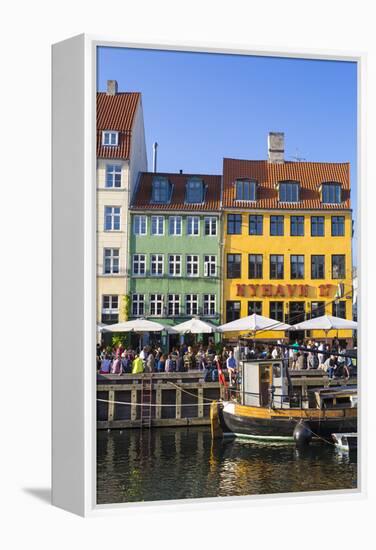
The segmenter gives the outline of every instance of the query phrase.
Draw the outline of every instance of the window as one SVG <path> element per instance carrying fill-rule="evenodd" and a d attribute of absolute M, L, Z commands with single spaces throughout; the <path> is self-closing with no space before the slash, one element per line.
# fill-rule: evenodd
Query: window
<path fill-rule="evenodd" d="M 227 254 L 227 278 L 240 278 L 241 276 L 241 254 Z"/>
<path fill-rule="evenodd" d="M 134 234 L 137 235 L 146 235 L 147 233 L 147 217 L 142 215 L 138 215 L 134 216 Z"/>
<path fill-rule="evenodd" d="M 197 315 L 198 313 L 198 295 L 196 294 L 187 294 L 185 298 L 185 303 L 186 315 L 192 316 L 193 315 Z"/>
<path fill-rule="evenodd" d="M 284 234 L 284 216 L 271 216 L 270 219 L 270 235 L 273 236 L 283 236 Z"/>
<path fill-rule="evenodd" d="M 290 219 L 290 235 L 293 236 L 304 236 L 304 216 L 291 216 Z"/>
<path fill-rule="evenodd" d="M 102 134 L 102 145 L 107 146 L 117 146 L 118 144 L 118 132 L 116 131 L 103 131 Z"/>
<path fill-rule="evenodd" d="M 341 279 L 345 278 L 345 255 L 332 255 L 332 279 Z"/>
<path fill-rule="evenodd" d="M 226 322 L 230 322 L 239 319 L 240 317 L 241 304 L 240 301 L 226 301 Z"/>
<path fill-rule="evenodd" d="M 104 227 L 105 231 L 119 231 L 120 229 L 120 214 L 121 208 L 119 207 L 105 206 L 105 225 Z"/>
<path fill-rule="evenodd" d="M 164 235 L 164 217 L 162 216 L 152 216 L 151 219 L 151 235 L 156 236 Z"/>
<path fill-rule="evenodd" d="M 121 186 L 121 172 L 122 168 L 121 165 L 110 164 L 106 164 L 106 174 L 105 187 L 108 188 L 120 188 Z"/>
<path fill-rule="evenodd" d="M 299 183 L 295 182 L 280 182 L 279 185 L 279 202 L 299 202 Z"/>
<path fill-rule="evenodd" d="M 324 279 L 325 277 L 325 256 L 323 255 L 312 255 L 311 258 L 311 278 L 314 279 Z"/>
<path fill-rule="evenodd" d="M 323 203 L 332 204 L 337 204 L 341 202 L 341 186 L 340 184 L 332 183 L 326 183 L 322 184 L 322 201 Z"/>
<path fill-rule="evenodd" d="M 216 256 L 214 255 L 205 255 L 204 258 L 204 275 L 210 277 L 215 277 L 216 275 Z"/>
<path fill-rule="evenodd" d="M 332 216 L 331 221 L 331 235 L 334 236 L 344 236 L 345 232 L 344 221 L 345 220 L 344 216 Z"/>
<path fill-rule="evenodd" d="M 102 295 L 102 314 L 101 319 L 102 323 L 117 323 L 119 315 L 119 300 L 117 295 Z"/>
<path fill-rule="evenodd" d="M 256 201 L 256 181 L 246 180 L 237 180 L 235 184 L 236 192 L 235 200 L 252 201 Z"/>
<path fill-rule="evenodd" d="M 311 219 L 311 236 L 323 236 L 325 235 L 324 224 L 324 217 L 322 216 L 312 216 Z"/>
<path fill-rule="evenodd" d="M 204 229 L 205 235 L 212 236 L 216 236 L 217 234 L 217 218 L 212 216 L 208 217 L 205 217 L 204 222 Z"/>
<path fill-rule="evenodd" d="M 176 294 L 168 294 L 168 316 L 179 316 L 180 314 L 180 295 Z"/>
<path fill-rule="evenodd" d="M 144 316 L 145 312 L 145 296 L 142 294 L 133 294 L 132 297 L 132 316 Z"/>
<path fill-rule="evenodd" d="M 200 235 L 199 234 L 199 226 L 200 218 L 197 216 L 191 216 L 187 217 L 187 235 L 196 236 Z"/>
<path fill-rule="evenodd" d="M 262 315 L 262 302 L 260 301 L 248 301 L 248 315 L 256 314 L 258 315 Z"/>
<path fill-rule="evenodd" d="M 258 279 L 263 277 L 263 255 L 249 254 L 248 257 L 248 278 L 251 279 Z"/>
<path fill-rule="evenodd" d="M 333 301 L 332 308 L 332 315 L 336 317 L 340 317 L 341 318 L 346 319 L 346 302 L 344 301 L 338 301 L 337 303 Z"/>
<path fill-rule="evenodd" d="M 206 316 L 214 316 L 216 311 L 216 298 L 215 294 L 204 294 L 203 297 L 203 315 Z"/>
<path fill-rule="evenodd" d="M 302 322 L 305 320 L 305 302 L 301 301 L 298 301 L 294 302 L 290 302 L 289 305 L 289 318 L 288 323 L 292 325 Z"/>
<path fill-rule="evenodd" d="M 150 315 L 153 316 L 161 316 L 163 313 L 163 295 L 161 294 L 150 294 Z"/>
<path fill-rule="evenodd" d="M 270 318 L 271 318 L 277 321 L 284 322 L 284 302 L 280 301 L 271 301 L 270 304 Z"/>
<path fill-rule="evenodd" d="M 186 258 L 186 272 L 187 276 L 193 276 L 197 277 L 199 274 L 199 256 L 197 255 L 187 255 Z"/>
<path fill-rule="evenodd" d="M 150 271 L 152 276 L 158 276 L 163 275 L 164 270 L 163 267 L 164 262 L 163 259 L 163 255 L 161 254 L 152 254 L 151 257 L 151 271 Z"/>
<path fill-rule="evenodd" d="M 167 178 L 155 177 L 152 184 L 152 202 L 157 203 L 168 203 L 170 199 L 171 189 L 170 184 Z"/>
<path fill-rule="evenodd" d="M 311 302 L 311 318 L 316 318 L 325 315 L 325 302 L 321 301 L 317 302 Z"/>
<path fill-rule="evenodd" d="M 284 256 L 282 255 L 270 255 L 270 279 L 283 279 L 284 277 Z"/>
<path fill-rule="evenodd" d="M 180 276 L 181 274 L 181 255 L 169 255 L 169 259 L 168 264 L 169 264 L 168 271 L 169 275 L 172 276 Z"/>
<path fill-rule="evenodd" d="M 192 178 L 188 180 L 186 190 L 186 203 L 203 203 L 203 192 L 204 188 L 202 179 L 197 178 Z"/>
<path fill-rule="evenodd" d="M 119 274 L 119 249 L 115 248 L 104 248 L 104 274 Z"/>
<path fill-rule="evenodd" d="M 303 279 L 304 277 L 304 255 L 291 255 L 290 259 L 291 261 L 291 279 Z"/>
<path fill-rule="evenodd" d="M 249 235 L 262 235 L 263 233 L 263 216 L 261 215 L 250 215 L 249 218 Z"/>
<path fill-rule="evenodd" d="M 182 234 L 182 220 L 181 216 L 173 216 L 169 217 L 169 234 L 173 236 L 181 236 Z"/>
<path fill-rule="evenodd" d="M 227 217 L 227 233 L 230 234 L 241 234 L 242 232 L 242 215 L 240 214 L 228 214 Z"/>
<path fill-rule="evenodd" d="M 146 255 L 144 254 L 136 254 L 134 255 L 133 256 L 133 263 L 132 261 L 133 267 L 133 275 L 138 276 L 144 276 L 146 273 Z"/>

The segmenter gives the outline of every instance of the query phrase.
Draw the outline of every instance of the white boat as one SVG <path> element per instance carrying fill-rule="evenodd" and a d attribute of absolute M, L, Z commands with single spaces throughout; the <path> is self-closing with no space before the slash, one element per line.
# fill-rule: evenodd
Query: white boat
<path fill-rule="evenodd" d="M 357 448 L 357 433 L 353 432 L 351 433 L 332 433 L 332 437 L 335 444 L 337 448 L 341 450 L 348 451 Z"/>

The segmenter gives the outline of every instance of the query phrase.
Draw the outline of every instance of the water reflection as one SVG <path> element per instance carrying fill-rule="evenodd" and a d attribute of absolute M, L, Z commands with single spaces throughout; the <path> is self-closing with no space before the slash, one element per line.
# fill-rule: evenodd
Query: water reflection
<path fill-rule="evenodd" d="M 296 449 L 294 445 L 263 445 L 245 440 L 211 440 L 210 430 L 206 428 L 157 429 L 150 431 L 129 430 L 108 432 L 98 431 L 97 483 L 98 489 L 98 503 L 107 503 L 258 494 L 352 488 L 356 488 L 356 453 L 340 453 L 332 445 L 314 444 L 305 449 Z"/>

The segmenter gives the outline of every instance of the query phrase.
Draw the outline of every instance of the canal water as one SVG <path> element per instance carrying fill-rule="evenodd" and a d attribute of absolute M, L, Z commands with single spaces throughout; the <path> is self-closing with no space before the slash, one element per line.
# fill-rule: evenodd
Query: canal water
<path fill-rule="evenodd" d="M 357 461 L 356 452 L 347 453 L 338 451 L 333 445 L 316 443 L 301 451 L 291 444 L 261 444 L 238 439 L 212 441 L 209 427 L 192 427 L 170 429 L 164 428 L 140 431 L 136 429 L 105 431 L 97 431 L 97 504 L 225 496 L 267 494 L 293 492 L 357 488 Z"/>

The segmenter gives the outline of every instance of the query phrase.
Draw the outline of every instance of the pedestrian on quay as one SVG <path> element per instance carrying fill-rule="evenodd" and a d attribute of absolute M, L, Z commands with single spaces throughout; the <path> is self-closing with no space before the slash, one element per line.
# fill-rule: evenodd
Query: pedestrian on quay
<path fill-rule="evenodd" d="M 237 363 L 232 351 L 229 351 L 229 356 L 226 362 L 226 367 L 228 372 L 229 378 L 229 385 L 232 386 L 233 379 L 235 378 L 236 369 L 237 367 Z"/>
<path fill-rule="evenodd" d="M 136 354 L 134 359 L 132 363 L 132 374 L 136 374 L 144 372 L 144 362 L 142 358 L 138 355 Z"/>
<path fill-rule="evenodd" d="M 155 358 L 153 352 L 150 350 L 146 360 L 145 372 L 151 373 L 154 372 L 155 362 Z"/>

